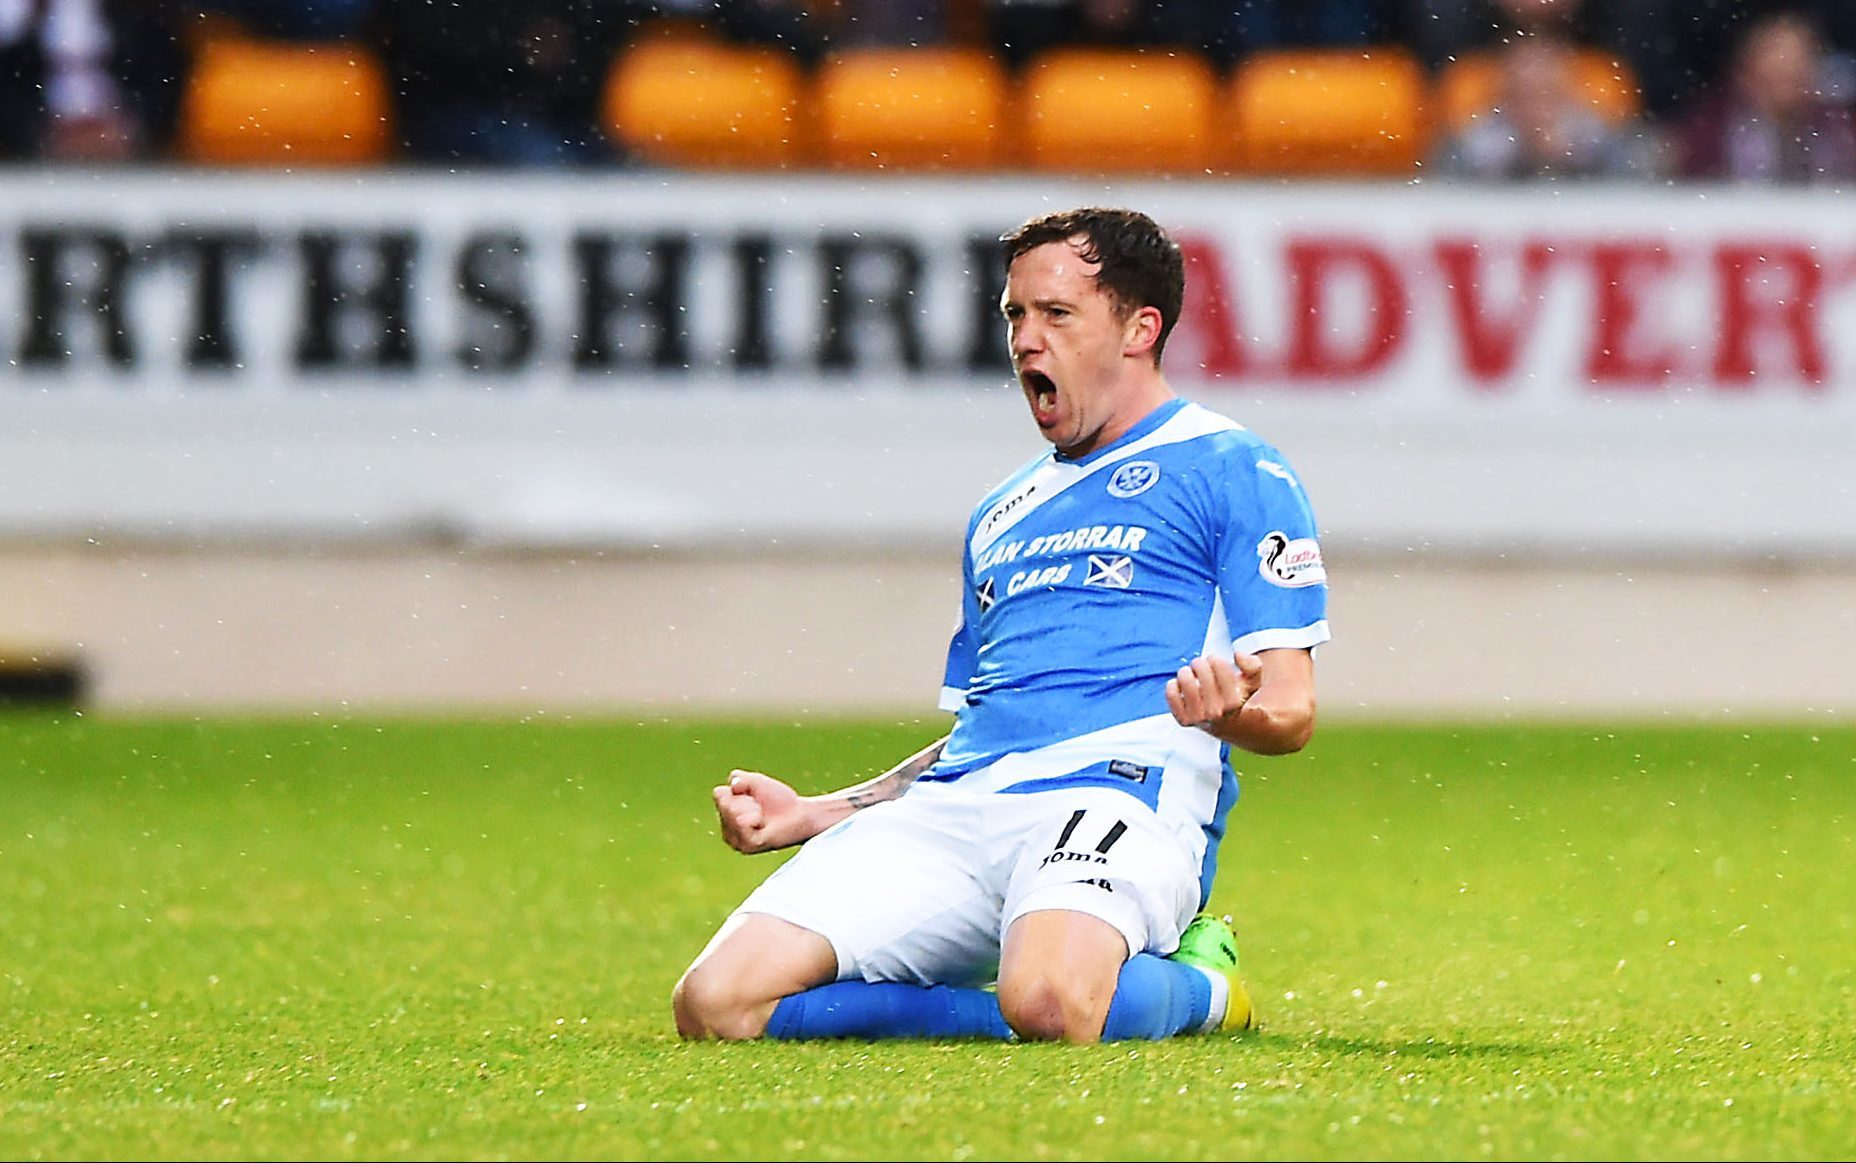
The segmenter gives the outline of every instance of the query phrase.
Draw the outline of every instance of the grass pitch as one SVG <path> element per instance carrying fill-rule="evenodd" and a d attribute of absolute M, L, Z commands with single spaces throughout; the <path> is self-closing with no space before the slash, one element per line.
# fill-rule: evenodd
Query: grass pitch
<path fill-rule="evenodd" d="M 707 788 L 732 765 L 760 765 L 815 791 L 875 772 L 938 733 L 939 723 L 138 721 L 0 716 L 0 1149 L 6 1158 L 1604 1158 L 1847 1158 L 1856 1137 L 1856 727 L 1843 726 L 1405 727 L 1328 724 L 1302 756 L 1249 762 L 1213 906 L 1234 915 L 1266 1028 L 1258 1035 L 1091 1047 L 965 1043 L 680 1044 L 668 1016 L 669 987 L 727 910 L 780 859 L 736 857 L 715 840 Z"/>

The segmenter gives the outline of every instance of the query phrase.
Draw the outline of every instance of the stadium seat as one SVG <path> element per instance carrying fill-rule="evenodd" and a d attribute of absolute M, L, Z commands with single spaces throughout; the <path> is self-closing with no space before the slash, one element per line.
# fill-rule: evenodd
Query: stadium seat
<path fill-rule="evenodd" d="M 823 163 L 842 170 L 979 170 L 996 166 L 1008 89 L 1004 66 L 991 54 L 974 48 L 871 48 L 835 53 L 821 65 L 811 96 Z"/>
<path fill-rule="evenodd" d="M 1402 174 L 1414 169 L 1427 146 L 1425 114 L 1426 79 L 1421 66 L 1409 52 L 1394 46 L 1378 46 L 1366 51 L 1347 49 L 1274 50 L 1257 53 L 1238 66 L 1226 87 L 1218 159 L 1222 168 L 1238 173 L 1295 176 L 1357 176 Z"/>
<path fill-rule="evenodd" d="M 207 164 L 336 166 L 375 163 L 390 155 L 391 106 L 383 66 L 368 48 L 345 42 L 291 43 L 224 35 L 202 42 L 186 84 L 179 127 L 180 153 L 189 160 Z"/>
<path fill-rule="evenodd" d="M 69 706 L 81 702 L 87 685 L 84 669 L 74 651 L 32 647 L 0 639 L 0 710 L 32 704 Z"/>
<path fill-rule="evenodd" d="M 803 71 L 793 55 L 783 50 L 745 47 L 697 38 L 676 37 L 640 42 L 620 54 L 609 71 L 602 108 L 605 132 L 638 157 L 661 164 L 705 168 L 785 169 L 811 160 L 803 119 Z"/>
<path fill-rule="evenodd" d="M 1211 164 L 1211 116 L 1218 83 L 1208 61 L 1186 50 L 1054 48 L 1032 59 L 1026 67 L 1018 113 L 1020 124 L 1017 139 L 1024 141 L 1031 169 L 1082 174 L 1203 174 Z"/>
<path fill-rule="evenodd" d="M 1435 86 L 1441 132 L 1453 132 L 1461 129 L 1472 117 L 1500 106 L 1500 65 L 1493 50 L 1465 55 L 1446 64 L 1439 72 Z M 1599 49 L 1585 48 L 1574 56 L 1575 87 L 1601 116 L 1615 124 L 1633 118 L 1641 112 L 1641 95 L 1637 81 L 1628 64 Z"/>

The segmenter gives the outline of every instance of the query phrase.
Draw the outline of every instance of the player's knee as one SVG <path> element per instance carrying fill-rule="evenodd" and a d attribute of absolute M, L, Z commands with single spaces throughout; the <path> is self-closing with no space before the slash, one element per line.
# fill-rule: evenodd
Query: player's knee
<path fill-rule="evenodd" d="M 1027 1040 L 1064 1041 L 1075 1043 L 1092 1043 L 1100 1040 L 1106 1012 L 1087 991 L 1075 988 L 1069 983 L 1040 977 L 1032 980 L 1015 982 L 1001 981 L 998 993 L 1002 1016 L 1019 1037 Z"/>
<path fill-rule="evenodd" d="M 767 1016 L 766 1007 L 758 1005 L 733 982 L 698 965 L 686 972 L 674 988 L 672 998 L 673 1011 L 679 1034 L 686 1039 L 748 1040 L 761 1036 L 765 1031 Z"/>

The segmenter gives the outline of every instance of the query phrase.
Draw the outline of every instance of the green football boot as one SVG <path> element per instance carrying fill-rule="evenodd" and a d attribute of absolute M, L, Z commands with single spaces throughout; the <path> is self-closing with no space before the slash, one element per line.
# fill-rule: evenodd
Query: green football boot
<path fill-rule="evenodd" d="M 1249 995 L 1240 977 L 1239 957 L 1235 935 L 1227 921 L 1209 914 L 1199 914 L 1183 931 L 1178 949 L 1170 958 L 1199 968 L 1222 980 L 1227 986 L 1223 1018 L 1216 1028 L 1227 1033 L 1239 1033 L 1257 1028 L 1257 1018 Z M 1214 1009 L 1218 1000 L 1214 989 Z"/>

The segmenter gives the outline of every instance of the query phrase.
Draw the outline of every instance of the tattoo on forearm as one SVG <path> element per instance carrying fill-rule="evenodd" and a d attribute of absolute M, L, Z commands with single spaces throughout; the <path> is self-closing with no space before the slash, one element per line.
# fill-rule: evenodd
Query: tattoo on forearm
<path fill-rule="evenodd" d="M 877 803 L 897 798 L 903 794 L 913 782 L 937 760 L 946 738 L 938 741 L 884 773 L 862 784 L 846 790 L 844 794 L 845 802 L 854 809 L 859 810 Z"/>

